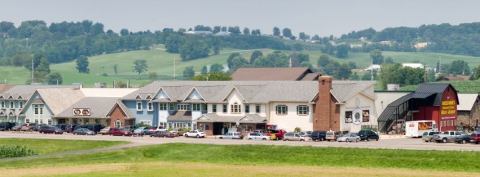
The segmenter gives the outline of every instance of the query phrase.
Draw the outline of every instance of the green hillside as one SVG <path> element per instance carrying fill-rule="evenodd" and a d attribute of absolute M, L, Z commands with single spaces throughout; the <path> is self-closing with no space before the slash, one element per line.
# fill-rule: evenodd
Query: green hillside
<path fill-rule="evenodd" d="M 51 67 L 52 72 L 60 72 L 64 79 L 64 84 L 81 83 L 90 86 L 97 82 L 104 82 L 110 85 L 115 80 L 121 80 L 125 82 L 129 79 L 133 85 L 139 86 L 149 82 L 148 77 L 149 72 L 156 72 L 160 79 L 173 79 L 173 62 L 175 57 L 176 65 L 176 72 L 177 78 L 181 77 L 184 68 L 188 66 L 194 66 L 195 72 L 200 72 L 202 66 L 214 64 L 214 63 L 225 64 L 229 55 L 234 52 L 240 52 L 245 58 L 249 58 L 252 50 L 242 50 L 228 49 L 222 50 L 219 55 L 210 56 L 206 58 L 183 62 L 178 54 L 167 53 L 162 46 L 149 50 L 142 50 L 100 55 L 89 58 L 90 64 L 90 74 L 81 74 L 76 71 L 74 61 L 60 64 L 52 64 Z M 383 52 L 384 57 L 392 57 L 395 62 L 419 62 L 424 63 L 430 66 L 434 66 L 439 59 L 443 63 L 449 63 L 454 60 L 466 60 L 472 67 L 480 65 L 480 57 L 475 57 L 456 55 L 433 53 L 411 52 Z M 30 75 L 29 71 L 22 67 L 0 66 L 0 82 L 4 82 L 16 84 L 23 84 L 29 79 Z M 341 62 L 355 62 L 359 68 L 366 68 L 370 63 L 369 53 L 350 53 L 349 57 L 345 59 L 339 59 L 331 56 L 331 58 Z M 140 76 L 133 72 L 133 62 L 138 59 L 146 59 L 149 68 L 147 73 Z M 319 51 L 302 51 L 309 54 L 311 63 L 315 66 L 319 57 L 322 53 Z M 260 49 L 265 55 L 274 51 L 270 49 Z M 114 64 L 118 65 L 117 74 L 114 74 Z"/>

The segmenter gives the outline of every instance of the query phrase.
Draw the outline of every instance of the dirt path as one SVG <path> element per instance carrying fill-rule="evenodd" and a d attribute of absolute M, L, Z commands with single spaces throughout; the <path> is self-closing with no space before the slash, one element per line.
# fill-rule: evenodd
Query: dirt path
<path fill-rule="evenodd" d="M 424 170 L 396 169 L 382 168 L 365 168 L 343 167 L 323 167 L 301 166 L 277 166 L 255 165 L 229 165 L 221 164 L 199 163 L 169 162 L 153 162 L 149 163 L 129 163 L 107 164 L 86 165 L 54 167 L 31 168 L 15 169 L 3 169 L 0 176 L 7 176 L 11 177 L 20 176 L 53 176 L 58 175 L 101 176 L 181 176 L 206 176 L 213 177 L 217 176 L 222 177 L 227 176 L 232 177 L 255 176 L 314 176 L 318 177 L 345 176 L 379 176 L 398 177 L 402 176 L 421 177 L 459 177 L 480 176 L 480 173 L 450 172 L 443 172 Z"/>

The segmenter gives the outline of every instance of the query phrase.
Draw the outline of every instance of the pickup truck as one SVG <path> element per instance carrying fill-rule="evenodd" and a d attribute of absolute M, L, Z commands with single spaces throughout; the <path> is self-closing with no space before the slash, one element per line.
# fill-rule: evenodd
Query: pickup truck
<path fill-rule="evenodd" d="M 443 132 L 439 134 L 433 135 L 432 141 L 445 143 L 450 142 L 454 142 L 456 137 L 458 137 L 464 135 L 465 135 L 465 133 L 460 131 L 446 131 L 448 132 Z"/>

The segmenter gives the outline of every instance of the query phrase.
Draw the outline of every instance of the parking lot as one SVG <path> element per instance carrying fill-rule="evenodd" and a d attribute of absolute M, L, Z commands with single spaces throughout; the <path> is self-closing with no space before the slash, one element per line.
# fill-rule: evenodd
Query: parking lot
<path fill-rule="evenodd" d="M 419 139 L 405 138 L 401 136 L 381 136 L 379 141 L 364 141 L 355 143 L 335 142 L 304 142 L 282 141 L 265 141 L 257 140 L 259 141 L 247 140 L 234 140 L 216 139 L 215 137 L 199 138 L 201 139 L 193 138 L 178 137 L 172 138 L 160 138 L 144 136 L 140 137 L 111 136 L 107 135 L 95 135 L 91 136 L 66 134 L 59 135 L 49 134 L 41 134 L 37 132 L 0 132 L 0 138 L 22 138 L 45 139 L 57 139 L 80 140 L 94 140 L 117 141 L 125 141 L 130 142 L 129 147 L 157 144 L 170 143 L 182 143 L 205 144 L 237 145 L 251 144 L 270 145 L 302 146 L 323 147 L 335 147 L 358 148 L 390 149 L 400 149 L 423 150 L 445 150 L 468 151 L 480 151 L 480 145 L 476 144 L 434 143 L 426 143 Z"/>

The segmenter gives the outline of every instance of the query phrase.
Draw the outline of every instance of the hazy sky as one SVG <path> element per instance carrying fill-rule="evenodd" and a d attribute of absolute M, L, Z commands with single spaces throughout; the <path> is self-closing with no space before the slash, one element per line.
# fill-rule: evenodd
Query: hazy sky
<path fill-rule="evenodd" d="M 318 34 L 324 36 L 332 34 L 337 35 L 355 30 L 359 30 L 371 27 L 378 30 L 386 27 L 403 26 L 418 26 L 422 24 L 431 24 L 448 23 L 457 24 L 467 22 L 480 22 L 480 1 L 476 0 L 344 0 L 238 0 L 153 0 L 0 0 L 0 21 L 10 21 L 18 24 L 25 20 L 39 19 L 47 22 L 76 21 L 87 19 L 104 23 L 107 29 L 118 31 L 122 28 L 127 28 L 135 31 L 148 29 L 153 30 L 161 29 L 165 27 L 190 27 L 198 24 L 211 25 L 237 25 L 242 27 L 257 28 L 261 29 L 263 33 L 271 33 L 274 26 L 285 27 L 290 27 L 295 34 L 302 31 L 312 34 Z"/>

